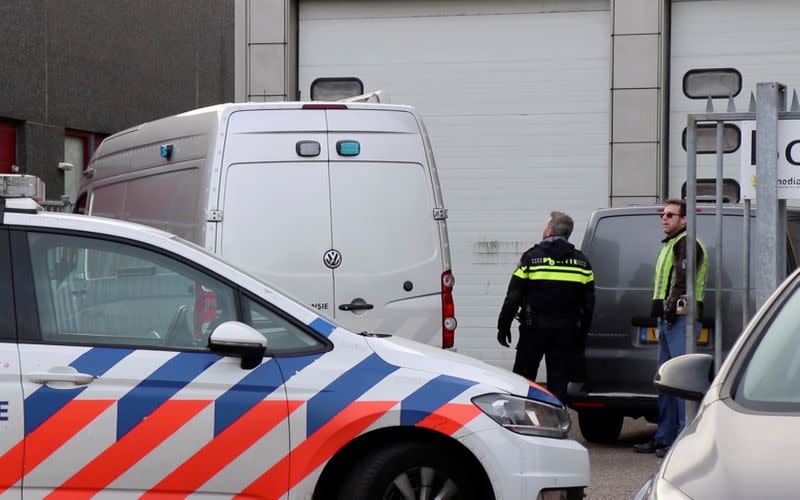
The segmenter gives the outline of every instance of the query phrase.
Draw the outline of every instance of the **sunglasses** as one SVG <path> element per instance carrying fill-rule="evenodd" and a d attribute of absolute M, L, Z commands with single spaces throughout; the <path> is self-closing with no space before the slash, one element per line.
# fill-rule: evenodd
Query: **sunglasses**
<path fill-rule="evenodd" d="M 680 217 L 682 216 L 678 213 L 674 213 L 665 211 L 661 214 L 661 218 L 665 218 L 668 220 L 669 220 L 673 217 Z"/>

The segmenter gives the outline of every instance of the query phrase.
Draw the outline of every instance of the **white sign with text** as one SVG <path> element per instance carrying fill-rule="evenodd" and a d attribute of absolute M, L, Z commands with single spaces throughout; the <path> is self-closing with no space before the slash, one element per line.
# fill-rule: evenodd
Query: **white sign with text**
<path fill-rule="evenodd" d="M 777 198 L 782 199 L 800 199 L 800 120 L 778 120 L 778 150 L 777 171 L 778 185 Z M 756 133 L 754 120 L 738 122 L 741 134 L 740 156 L 741 160 L 740 179 L 741 195 L 742 199 L 756 199 Z"/>

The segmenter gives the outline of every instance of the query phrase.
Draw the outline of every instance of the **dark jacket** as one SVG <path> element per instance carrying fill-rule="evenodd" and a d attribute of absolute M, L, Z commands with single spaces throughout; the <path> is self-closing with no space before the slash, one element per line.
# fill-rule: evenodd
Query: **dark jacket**
<path fill-rule="evenodd" d="M 514 317 L 520 312 L 520 328 L 530 330 L 555 328 L 568 330 L 585 335 L 590 327 L 595 300 L 593 274 L 586 256 L 565 239 L 556 237 L 546 239 L 524 253 L 516 270 L 510 281 L 506 297 L 502 306 L 498 321 L 498 331 L 509 331 Z M 528 317 L 532 313 L 533 318 Z"/>

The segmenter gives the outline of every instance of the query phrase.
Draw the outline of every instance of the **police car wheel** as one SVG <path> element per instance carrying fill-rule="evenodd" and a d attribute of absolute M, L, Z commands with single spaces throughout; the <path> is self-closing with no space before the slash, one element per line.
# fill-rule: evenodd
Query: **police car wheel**
<path fill-rule="evenodd" d="M 473 481 L 466 466 L 454 457 L 445 455 L 441 448 L 419 443 L 400 443 L 377 451 L 364 459 L 350 474 L 339 492 L 339 499 L 371 499 L 394 500 L 425 499 L 478 500 L 477 493 L 480 489 Z"/>

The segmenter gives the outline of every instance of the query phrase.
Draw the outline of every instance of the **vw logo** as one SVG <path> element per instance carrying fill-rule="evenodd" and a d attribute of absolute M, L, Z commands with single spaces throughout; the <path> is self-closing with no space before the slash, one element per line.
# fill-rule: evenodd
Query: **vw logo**
<path fill-rule="evenodd" d="M 331 249 L 324 253 L 323 261 L 326 266 L 331 269 L 335 269 L 339 267 L 342 261 L 341 253 L 335 249 Z"/>

